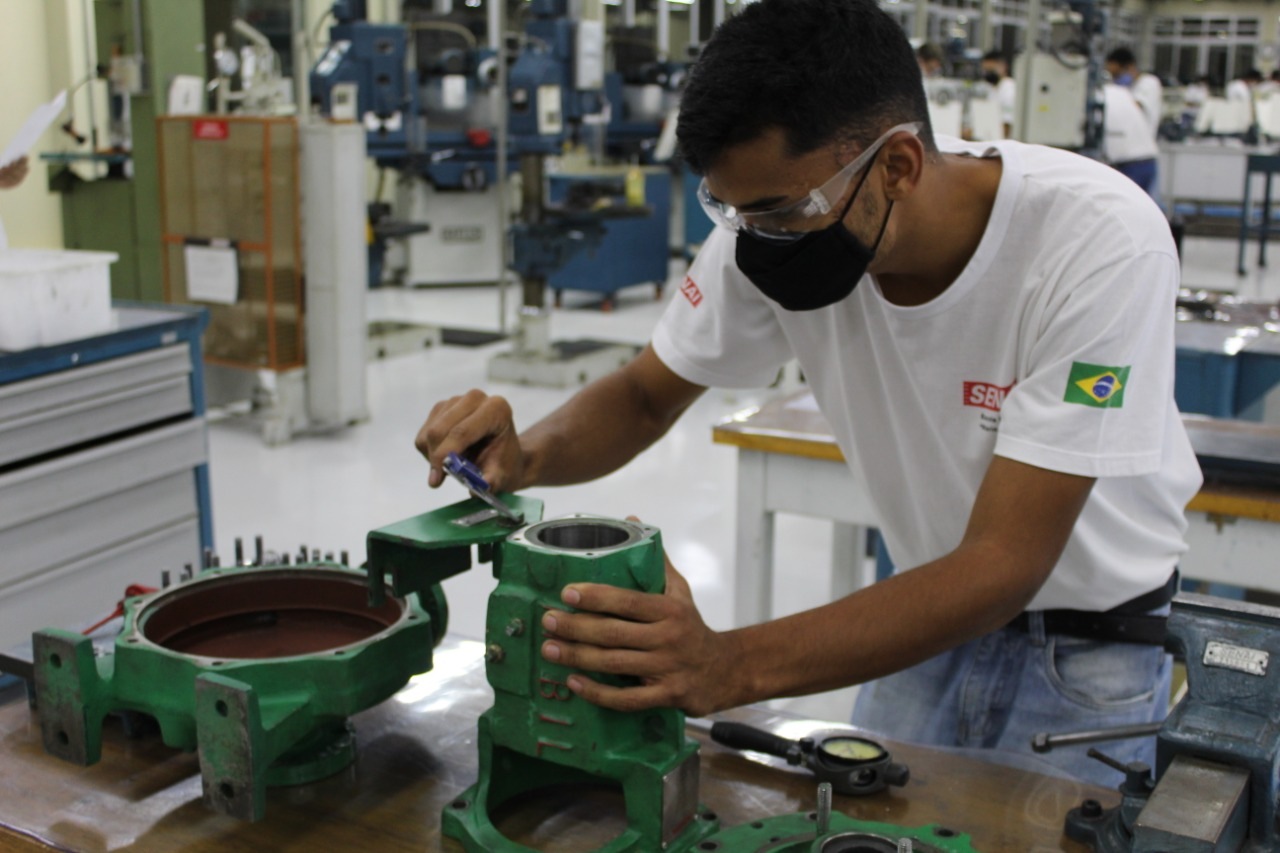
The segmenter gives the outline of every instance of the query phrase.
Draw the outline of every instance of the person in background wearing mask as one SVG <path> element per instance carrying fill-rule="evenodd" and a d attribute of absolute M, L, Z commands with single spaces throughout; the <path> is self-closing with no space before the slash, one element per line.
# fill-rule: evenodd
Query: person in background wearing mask
<path fill-rule="evenodd" d="M 1158 77 L 1153 74 L 1142 72 L 1138 69 L 1136 57 L 1131 48 L 1120 46 L 1111 51 L 1106 57 L 1105 66 L 1114 84 L 1128 88 L 1144 114 L 1149 133 L 1153 140 L 1157 138 L 1163 107 L 1163 87 Z"/>
<path fill-rule="evenodd" d="M 1008 58 L 1000 51 L 990 51 L 981 58 L 982 78 L 995 89 L 1000 109 L 1005 138 L 1011 138 L 1017 97 L 1017 87 L 1009 72 L 1010 67 Z"/>
<path fill-rule="evenodd" d="M 916 49 L 916 56 L 922 77 L 926 80 L 942 76 L 944 66 L 942 53 L 939 48 L 931 43 L 923 43 Z"/>
<path fill-rule="evenodd" d="M 1161 720 L 1168 710 L 1171 663 L 1161 644 L 1186 524 L 1183 508 L 1201 485 L 1200 471 L 1173 398 L 1173 327 L 1180 265 L 1168 224 L 1147 195 L 1115 170 L 1070 152 L 1008 140 L 972 143 L 933 137 L 918 66 L 902 29 L 874 0 L 760 0 L 719 26 L 691 70 L 680 104 L 677 136 L 684 161 L 703 178 L 697 198 L 716 224 L 641 355 L 521 433 L 505 400 L 474 390 L 435 405 L 415 439 L 439 487 L 447 453 L 470 455 L 498 490 L 583 482 L 618 469 L 659 439 L 708 387 L 765 387 L 788 360 L 797 359 L 849 465 L 873 502 L 897 574 L 819 608 L 721 633 L 705 626 L 684 577 L 669 563 L 665 594 L 646 594 L 593 583 L 570 584 L 542 620 L 541 656 L 579 671 L 566 680 L 576 698 L 619 711 L 674 706 L 696 716 L 768 699 L 861 684 L 852 722 L 896 740 L 987 750 L 992 759 L 1031 765 L 1031 735 Z M 1057 748 L 1044 757 L 1071 774 L 1110 786 L 1120 777 L 1080 747 Z M 1119 762 L 1153 759 L 1154 738 L 1116 741 L 1106 749 Z M 635 684 L 608 687 L 591 673 L 632 675 Z M 673 474 L 671 497 L 697 501 Z"/>
<path fill-rule="evenodd" d="M 1103 87 L 1103 145 L 1108 163 L 1125 174 L 1160 204 L 1160 153 L 1156 142 L 1160 136 L 1160 119 L 1165 107 L 1165 89 L 1157 76 L 1138 71 L 1138 59 L 1129 48 L 1122 45 L 1107 55 L 1106 68 L 1112 82 Z M 1139 107 L 1135 114 L 1132 104 Z"/>

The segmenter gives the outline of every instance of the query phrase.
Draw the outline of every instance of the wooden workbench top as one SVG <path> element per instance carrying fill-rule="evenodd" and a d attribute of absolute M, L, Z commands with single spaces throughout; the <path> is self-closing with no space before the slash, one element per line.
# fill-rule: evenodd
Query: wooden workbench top
<path fill-rule="evenodd" d="M 358 759 L 349 769 L 317 783 L 269 791 L 265 820 L 249 824 L 208 811 L 202 803 L 197 757 L 164 747 L 157 734 L 130 741 L 113 722 L 104 734 L 103 761 L 85 769 L 44 754 L 38 721 L 23 701 L 0 706 L 0 850 L 149 851 L 459 851 L 461 846 L 439 836 L 441 808 L 475 780 L 477 716 L 493 702 L 483 669 L 483 644 L 450 637 L 436 650 L 436 669 L 414 679 L 389 701 L 356 716 Z M 971 835 L 976 849 L 988 853 L 1083 852 L 1086 848 L 1063 838 L 1061 829 L 1066 812 L 1088 796 L 1113 805 L 1118 794 L 1059 778 L 989 764 L 964 756 L 891 745 L 896 760 L 909 764 L 912 779 L 906 787 L 864 798 L 835 797 L 835 808 L 857 818 L 911 826 L 939 823 Z M 771 815 L 813 810 L 815 793 L 813 778 L 774 759 L 753 760 L 712 743 L 703 742 L 701 800 L 719 815 L 724 828 Z M 579 796 L 551 798 L 549 814 L 535 805 L 507 814 L 499 824 L 507 836 L 541 850 L 570 852 L 596 849 L 623 826 L 619 802 Z M 724 715 L 795 738 L 833 726 L 776 715 L 750 707 Z"/>
<path fill-rule="evenodd" d="M 843 462 L 845 458 L 835 441 L 829 424 L 817 408 L 811 392 L 801 391 L 734 415 L 713 427 L 713 441 L 753 451 Z M 1187 509 L 1226 517 L 1248 518 L 1271 522 L 1280 522 L 1280 492 L 1262 487 L 1207 483 L 1188 505 Z"/>

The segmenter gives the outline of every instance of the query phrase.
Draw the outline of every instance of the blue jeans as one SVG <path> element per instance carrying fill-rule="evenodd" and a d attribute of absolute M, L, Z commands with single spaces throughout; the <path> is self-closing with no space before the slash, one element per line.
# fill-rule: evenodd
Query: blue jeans
<path fill-rule="evenodd" d="M 968 752 L 974 749 L 985 760 L 1065 775 L 1113 788 L 1123 780 L 1123 774 L 1086 755 L 1091 745 L 1122 762 L 1142 760 L 1154 768 L 1155 736 L 1057 748 L 1045 754 L 1034 754 L 1029 743 L 1036 732 L 1061 733 L 1159 721 L 1167 715 L 1173 661 L 1159 646 L 1115 643 L 1044 634 L 1042 617 L 1032 612 L 1030 633 L 1005 627 L 906 670 L 862 686 L 851 718 L 854 725 L 891 739 Z"/>
<path fill-rule="evenodd" d="M 1152 197 L 1158 199 L 1159 193 L 1157 174 L 1158 162 L 1155 158 L 1114 164 L 1114 168 L 1131 179 Z"/>

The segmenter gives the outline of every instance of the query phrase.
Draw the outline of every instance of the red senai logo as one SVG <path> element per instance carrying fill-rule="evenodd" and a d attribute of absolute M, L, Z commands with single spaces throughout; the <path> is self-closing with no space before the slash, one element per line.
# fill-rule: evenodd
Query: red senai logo
<path fill-rule="evenodd" d="M 697 307 L 703 299 L 701 292 L 691 277 L 686 276 L 681 286 L 681 291 L 691 304 L 692 306 Z"/>
<path fill-rule="evenodd" d="M 193 138 L 201 140 L 226 140 L 229 136 L 229 123 L 225 120 L 203 119 L 196 119 L 192 125 Z"/>
<path fill-rule="evenodd" d="M 997 412 L 1001 411 L 1004 400 L 1016 383 L 1011 383 L 1006 386 L 1001 386 L 991 383 L 965 381 L 964 386 L 964 405 L 982 408 Z"/>

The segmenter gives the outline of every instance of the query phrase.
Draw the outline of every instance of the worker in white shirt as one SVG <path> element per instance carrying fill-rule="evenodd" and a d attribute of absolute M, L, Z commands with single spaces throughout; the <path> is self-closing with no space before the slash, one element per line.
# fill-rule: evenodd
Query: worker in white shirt
<path fill-rule="evenodd" d="M 1128 88 L 1143 112 L 1151 137 L 1156 139 L 1162 115 L 1163 87 L 1158 77 L 1152 74 L 1139 71 L 1135 54 L 1127 47 L 1122 46 L 1114 49 L 1106 56 L 1106 68 L 1114 83 Z"/>
<path fill-rule="evenodd" d="M 1228 101 L 1247 103 L 1249 107 L 1249 123 L 1252 127 L 1256 120 L 1255 98 L 1257 87 L 1262 83 L 1263 79 L 1261 72 L 1255 68 L 1250 68 L 1237 78 L 1228 83 L 1225 94 Z"/>
<path fill-rule="evenodd" d="M 1119 128 L 1115 133 L 1127 136 L 1133 132 L 1129 126 L 1132 115 L 1113 121 L 1109 113 L 1113 100 L 1118 100 L 1113 92 L 1109 97 L 1104 90 L 1104 100 L 1108 112 L 1104 120 L 1105 145 L 1121 148 L 1123 160 L 1118 160 L 1108 154 L 1108 161 L 1118 168 L 1117 163 L 1126 163 L 1121 171 L 1130 176 L 1162 206 L 1159 193 L 1158 166 L 1156 142 L 1163 109 L 1163 86 L 1156 76 L 1139 70 L 1135 54 L 1127 46 L 1119 46 L 1108 54 L 1105 61 L 1106 68 L 1114 84 L 1125 89 L 1139 109 L 1149 144 L 1136 148 L 1137 140 L 1124 144 L 1112 139 L 1113 125 Z M 1127 103 L 1119 107 L 1127 113 Z M 1138 154 L 1142 155 L 1140 159 L 1131 159 Z"/>
<path fill-rule="evenodd" d="M 981 64 L 983 79 L 995 89 L 997 99 L 1000 107 L 1001 117 L 1005 138 L 1011 138 L 1016 106 L 1016 83 L 1010 75 L 1009 59 L 1000 51 L 990 51 L 982 57 Z"/>
<path fill-rule="evenodd" d="M 1150 134 L 1144 113 L 1130 88 L 1108 82 L 1104 87 L 1104 130 L 1103 153 L 1106 162 L 1131 179 L 1152 197 L 1156 197 L 1157 158 L 1158 152 L 1155 138 Z"/>

